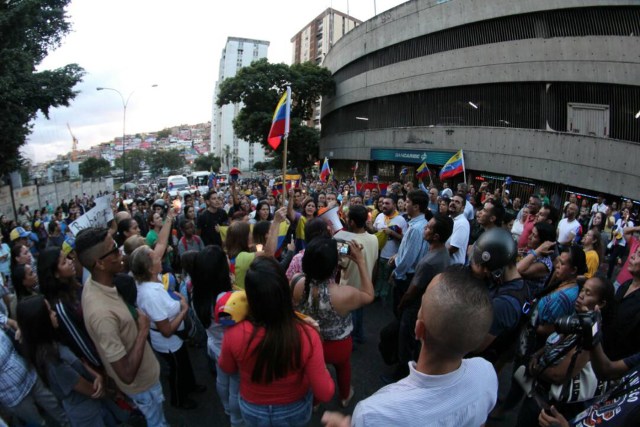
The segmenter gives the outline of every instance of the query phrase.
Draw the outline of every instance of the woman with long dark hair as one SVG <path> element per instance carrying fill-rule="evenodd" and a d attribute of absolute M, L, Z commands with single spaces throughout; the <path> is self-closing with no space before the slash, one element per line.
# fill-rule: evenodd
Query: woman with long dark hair
<path fill-rule="evenodd" d="M 135 219 L 131 218 L 126 218 L 121 220 L 118 224 L 118 228 L 117 233 L 115 239 L 119 247 L 123 246 L 125 241 L 130 237 L 134 235 L 140 235 L 140 229 L 139 225 Z"/>
<path fill-rule="evenodd" d="M 34 295 L 23 300 L 18 304 L 17 313 L 17 320 L 22 336 L 21 341 L 26 354 L 27 358 L 36 369 L 40 377 L 61 402 L 72 426 L 77 427 L 85 426 L 90 427 L 115 426 L 116 422 L 110 414 L 106 407 L 106 402 L 103 398 L 105 392 L 102 376 L 86 363 L 81 362 L 71 350 L 56 340 L 56 329 L 59 325 L 58 318 L 44 297 L 40 295 Z"/>
<path fill-rule="evenodd" d="M 246 293 L 249 306 L 249 319 L 229 329 L 225 334 L 219 364 L 222 370 L 230 374 L 240 372 L 240 407 L 244 421 L 248 426 L 263 425 L 276 425 L 299 426 L 307 425 L 311 418 L 313 398 L 322 402 L 330 400 L 334 392 L 334 384 L 324 362 L 319 334 L 297 317 L 293 309 L 291 293 L 284 271 L 275 259 L 268 257 L 258 257 L 251 265 L 246 277 Z"/>
<path fill-rule="evenodd" d="M 12 270 L 11 281 L 15 291 L 18 302 L 19 301 L 29 296 L 36 295 L 37 291 L 36 289 L 38 282 L 37 276 L 31 264 L 19 264 Z"/>
<path fill-rule="evenodd" d="M 335 366 L 342 407 L 347 407 L 354 394 L 351 384 L 351 369 L 350 358 L 352 350 L 352 340 L 351 333 L 353 329 L 351 312 L 374 301 L 374 289 L 362 250 L 359 245 L 353 242 L 348 242 L 349 252 L 346 256 L 356 264 L 360 278 L 360 289 L 350 286 L 340 286 L 334 281 L 339 259 L 336 239 L 318 237 L 312 240 L 306 248 L 302 263 L 304 275 L 301 279 L 293 278 L 294 287 L 293 298 L 298 310 L 304 314 L 310 316 L 318 321 L 323 342 L 323 351 L 326 362 Z"/>
<path fill-rule="evenodd" d="M 531 294 L 534 298 L 542 291 L 553 269 L 553 262 L 551 256 L 555 243 L 556 233 L 552 226 L 545 222 L 539 222 L 534 225 L 527 241 L 528 247 L 526 254 L 517 264 L 517 270 L 529 288 Z"/>
<path fill-rule="evenodd" d="M 270 221 L 274 218 L 271 212 L 271 208 L 269 204 L 266 200 L 263 200 L 258 202 L 256 206 L 254 218 L 250 220 L 250 224 L 255 224 L 261 221 Z"/>
<path fill-rule="evenodd" d="M 101 367 L 101 362 L 94 344 L 89 337 L 84 324 L 80 302 L 81 285 L 77 283 L 75 265 L 59 247 L 48 247 L 40 254 L 38 266 L 38 275 L 41 293 L 45 296 L 51 308 L 56 314 L 59 321 L 58 333 L 60 340 L 65 346 L 69 347 L 78 358 L 82 358 L 96 367 Z"/>

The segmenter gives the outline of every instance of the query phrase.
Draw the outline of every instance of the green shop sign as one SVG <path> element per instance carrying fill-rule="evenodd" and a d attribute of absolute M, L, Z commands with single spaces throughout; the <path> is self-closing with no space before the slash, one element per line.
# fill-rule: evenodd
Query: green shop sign
<path fill-rule="evenodd" d="M 453 151 L 449 152 L 441 151 L 408 150 L 380 149 L 371 149 L 371 160 L 390 161 L 396 162 L 413 163 L 419 164 L 426 160 L 427 164 L 438 165 L 443 165 L 457 152 Z"/>

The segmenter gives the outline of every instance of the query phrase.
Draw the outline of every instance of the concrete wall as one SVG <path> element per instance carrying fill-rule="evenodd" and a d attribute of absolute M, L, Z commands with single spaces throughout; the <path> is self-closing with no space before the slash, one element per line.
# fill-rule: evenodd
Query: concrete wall
<path fill-rule="evenodd" d="M 632 142 L 565 133 L 522 129 L 448 126 L 444 127 L 418 127 L 348 132 L 323 139 L 319 158 L 362 160 L 370 159 L 370 148 L 390 148 L 414 150 L 464 150 L 466 168 L 507 175 L 521 176 L 548 182 L 561 182 L 567 185 L 609 193 L 616 192 L 640 201 L 640 175 L 637 170 L 637 161 L 640 157 L 640 144 Z M 421 141 L 421 143 L 407 143 L 407 141 Z"/>
<path fill-rule="evenodd" d="M 16 211 L 20 204 L 29 206 L 31 213 L 37 208 L 44 207 L 48 200 L 53 207 L 59 206 L 63 199 L 68 202 L 77 195 L 81 196 L 85 193 L 90 196 L 105 191 L 112 192 L 114 189 L 113 178 L 108 178 L 98 181 L 89 181 L 83 182 L 77 181 L 71 182 L 67 181 L 44 185 L 36 187 L 35 185 L 23 187 L 19 189 L 14 189 L 13 193 Z M 15 219 L 11 198 L 10 185 L 0 187 L 0 213 L 5 215 L 12 219 Z"/>
<path fill-rule="evenodd" d="M 548 82 L 563 81 L 637 85 L 640 77 L 640 43 L 637 37 L 582 37 L 576 38 L 533 39 L 484 45 L 444 52 L 397 63 L 360 74 L 337 85 L 335 97 L 323 99 L 322 112 L 326 114 L 340 107 L 365 100 L 399 93 L 454 86 L 510 82 Z"/>
<path fill-rule="evenodd" d="M 479 1 L 459 0 L 416 0 L 407 2 L 385 12 L 379 14 L 348 33 L 333 46 L 324 60 L 323 65 L 335 72 L 354 60 L 366 54 L 417 36 L 436 32 L 445 29 L 470 23 L 507 16 L 553 9 L 610 5 L 617 6 L 637 5 L 637 0 L 504 0 Z"/>

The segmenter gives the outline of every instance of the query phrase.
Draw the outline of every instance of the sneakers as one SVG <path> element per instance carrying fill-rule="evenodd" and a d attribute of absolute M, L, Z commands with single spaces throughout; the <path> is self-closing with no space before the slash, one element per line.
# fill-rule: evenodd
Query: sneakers
<path fill-rule="evenodd" d="M 342 399 L 341 402 L 341 406 L 344 408 L 348 407 L 354 395 L 354 388 L 350 386 L 350 390 L 349 395 L 347 399 Z"/>

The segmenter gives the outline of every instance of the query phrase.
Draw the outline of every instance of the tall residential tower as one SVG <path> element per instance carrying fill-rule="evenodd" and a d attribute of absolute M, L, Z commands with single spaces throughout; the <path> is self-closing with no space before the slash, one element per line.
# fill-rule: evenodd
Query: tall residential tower
<path fill-rule="evenodd" d="M 228 37 L 227 42 L 221 56 L 219 68 L 219 77 L 216 83 L 213 101 L 213 114 L 211 132 L 211 152 L 222 158 L 223 166 L 237 167 L 243 170 L 251 170 L 256 162 L 263 162 L 265 155 L 264 150 L 260 144 L 252 144 L 237 137 L 234 132 L 232 123 L 242 107 L 242 103 L 236 104 L 229 104 L 219 108 L 215 102 L 219 92 L 219 86 L 224 79 L 235 76 L 240 68 L 247 66 L 259 59 L 267 57 L 268 41 L 248 39 L 236 37 Z M 229 165 L 226 164 L 227 152 L 229 156 Z"/>

